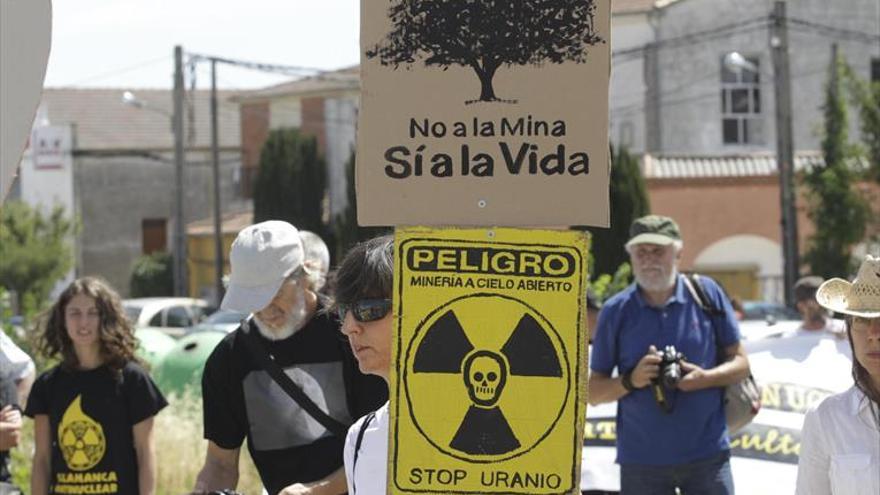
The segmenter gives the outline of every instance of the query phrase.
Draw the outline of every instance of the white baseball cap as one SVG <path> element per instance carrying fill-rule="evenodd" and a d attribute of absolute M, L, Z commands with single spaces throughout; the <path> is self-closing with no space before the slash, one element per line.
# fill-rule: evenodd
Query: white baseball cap
<path fill-rule="evenodd" d="M 288 276 L 299 268 L 303 267 L 304 251 L 301 238 L 297 229 L 287 222 L 273 220 L 252 225 L 240 231 L 231 247 L 230 258 L 231 271 L 228 288 L 221 304 L 222 309 L 251 313 L 261 310 L 270 303 Z"/>

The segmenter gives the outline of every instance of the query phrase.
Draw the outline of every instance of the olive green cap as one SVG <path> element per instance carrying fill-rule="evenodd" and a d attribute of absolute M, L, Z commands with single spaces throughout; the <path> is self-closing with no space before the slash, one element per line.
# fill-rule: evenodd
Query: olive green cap
<path fill-rule="evenodd" d="M 681 241 L 681 236 L 679 228 L 677 224 L 672 218 L 658 215 L 648 215 L 635 220 L 630 227 L 630 238 L 626 245 L 628 247 L 637 244 L 642 244 L 646 243 L 662 245 L 669 245 L 677 241 Z"/>

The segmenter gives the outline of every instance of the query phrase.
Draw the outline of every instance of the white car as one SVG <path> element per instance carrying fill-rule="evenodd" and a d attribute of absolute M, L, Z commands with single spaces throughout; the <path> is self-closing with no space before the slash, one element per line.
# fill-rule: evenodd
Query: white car
<path fill-rule="evenodd" d="M 206 315 L 213 312 L 213 308 L 205 301 L 201 299 L 169 297 L 158 297 L 154 298 L 140 298 L 123 300 L 123 306 L 127 316 L 137 328 L 155 328 L 174 337 L 179 337 L 184 334 L 184 329 L 192 326 L 202 321 Z"/>
<path fill-rule="evenodd" d="M 788 334 L 800 327 L 802 318 L 797 311 L 786 307 L 782 304 L 759 301 L 743 301 L 744 312 L 743 320 L 738 323 L 743 341 L 755 341 L 770 337 L 777 337 Z"/>

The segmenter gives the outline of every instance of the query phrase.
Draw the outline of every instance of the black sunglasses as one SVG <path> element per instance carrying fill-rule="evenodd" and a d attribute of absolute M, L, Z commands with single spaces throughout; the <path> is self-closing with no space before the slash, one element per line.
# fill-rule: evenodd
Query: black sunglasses
<path fill-rule="evenodd" d="M 390 312 L 392 305 L 392 299 L 363 299 L 350 303 L 341 303 L 337 305 L 337 315 L 340 321 L 344 320 L 347 313 L 350 311 L 356 320 L 363 323 L 375 321 L 383 318 Z"/>

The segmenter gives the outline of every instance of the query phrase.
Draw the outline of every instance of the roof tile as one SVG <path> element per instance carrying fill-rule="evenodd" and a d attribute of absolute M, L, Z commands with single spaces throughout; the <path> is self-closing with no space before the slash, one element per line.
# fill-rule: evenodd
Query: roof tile
<path fill-rule="evenodd" d="M 42 95 L 40 116 L 46 118 L 50 124 L 75 124 L 77 149 L 90 150 L 136 149 L 141 150 L 172 150 L 174 143 L 171 127 L 172 91 L 164 89 L 131 89 L 135 96 L 146 104 L 142 109 L 122 103 L 122 96 L 126 89 L 118 88 L 110 89 L 46 88 Z M 186 132 L 193 137 L 193 142 L 184 144 L 196 148 L 206 148 L 210 146 L 210 90 L 197 90 L 186 94 L 193 96 L 192 114 L 185 103 L 184 124 Z M 218 91 L 218 134 L 220 147 L 239 147 L 241 137 L 238 105 L 228 100 L 237 92 Z"/>
<path fill-rule="evenodd" d="M 776 155 L 769 153 L 758 153 L 749 155 L 720 155 L 712 156 L 690 155 L 645 155 L 642 159 L 642 168 L 646 178 L 653 179 L 727 178 L 736 177 L 752 177 L 777 176 Z M 795 153 L 795 171 L 803 171 L 824 164 L 824 160 L 820 152 L 808 151 Z M 860 160 L 853 163 L 854 167 L 862 168 L 867 164 Z"/>

